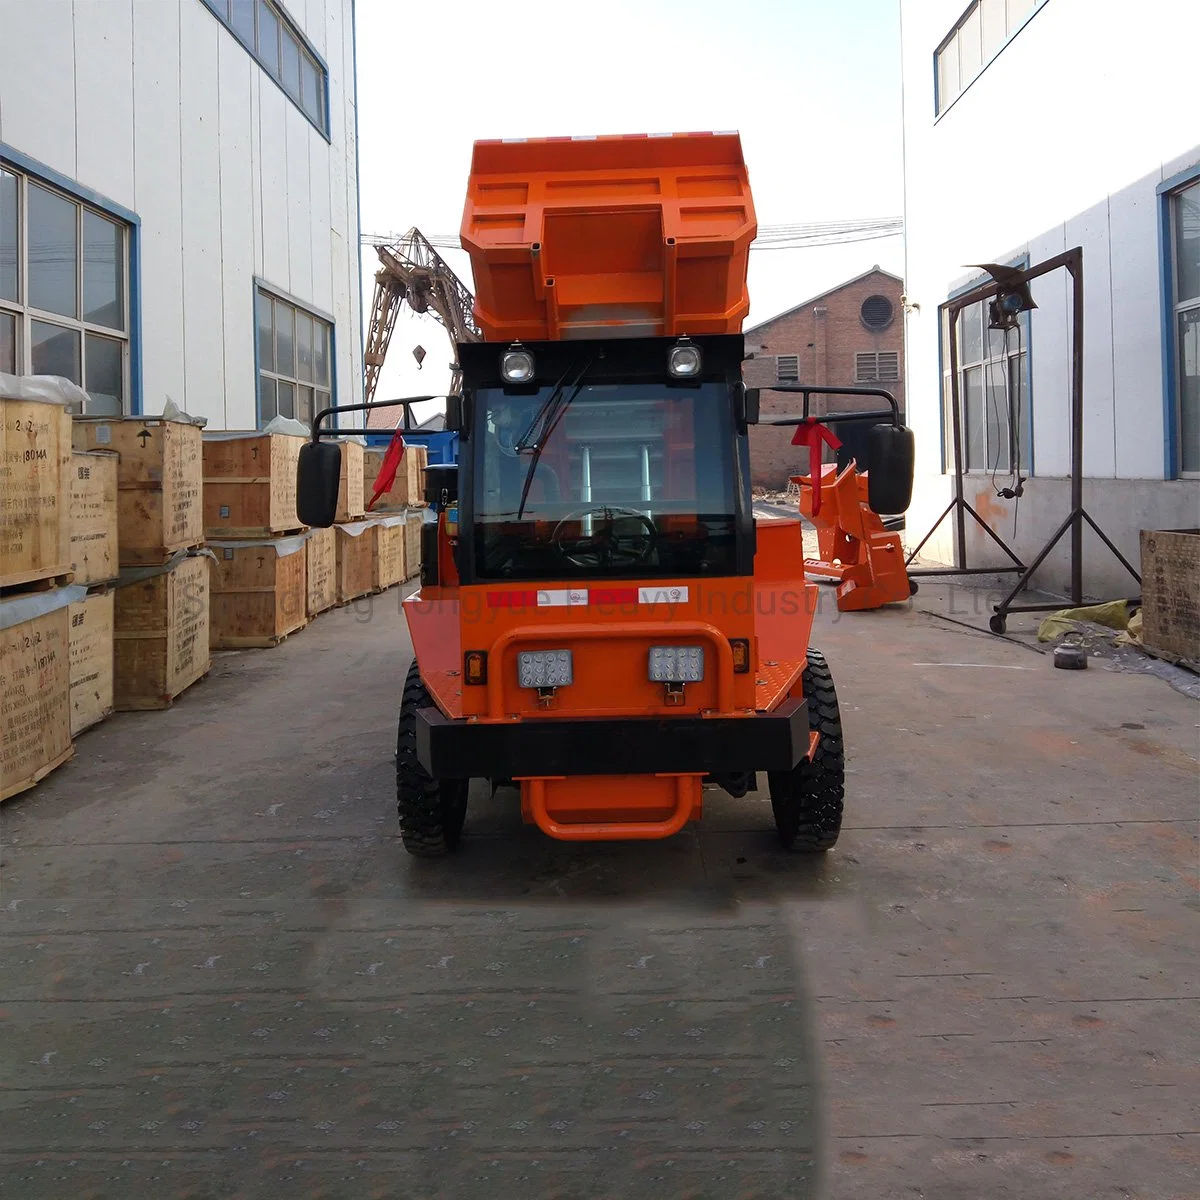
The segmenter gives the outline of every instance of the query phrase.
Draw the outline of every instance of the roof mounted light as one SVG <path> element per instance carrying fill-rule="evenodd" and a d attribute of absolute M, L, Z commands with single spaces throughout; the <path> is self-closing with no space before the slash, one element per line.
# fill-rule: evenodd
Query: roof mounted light
<path fill-rule="evenodd" d="M 501 360 L 501 374 L 506 383 L 519 384 L 531 382 L 534 377 L 534 356 L 518 342 L 514 342 L 504 353 Z"/>
<path fill-rule="evenodd" d="M 668 368 L 671 375 L 676 378 L 694 378 L 700 375 L 702 360 L 700 349 L 686 337 L 681 337 L 669 351 Z"/>

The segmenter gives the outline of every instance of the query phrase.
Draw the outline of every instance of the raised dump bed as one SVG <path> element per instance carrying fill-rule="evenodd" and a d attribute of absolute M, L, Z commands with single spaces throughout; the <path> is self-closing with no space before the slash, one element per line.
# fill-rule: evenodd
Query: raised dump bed
<path fill-rule="evenodd" d="M 574 339 L 611 336 L 666 336 L 737 333 L 748 311 L 747 257 L 757 226 L 739 137 L 736 133 L 691 133 L 475 142 L 460 240 L 471 257 L 476 293 L 474 316 L 488 341 Z"/>

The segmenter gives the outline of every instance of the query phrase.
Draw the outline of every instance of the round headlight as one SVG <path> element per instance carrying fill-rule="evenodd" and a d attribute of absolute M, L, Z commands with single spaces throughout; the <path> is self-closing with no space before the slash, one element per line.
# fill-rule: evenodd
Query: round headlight
<path fill-rule="evenodd" d="M 700 373 L 701 365 L 701 354 L 699 348 L 689 343 L 681 342 L 670 349 L 668 363 L 670 374 L 678 378 L 696 377 Z"/>
<path fill-rule="evenodd" d="M 522 348 L 516 348 L 506 351 L 502 357 L 501 368 L 502 376 L 507 383 L 525 383 L 531 381 L 534 376 L 534 362 L 532 354 Z"/>

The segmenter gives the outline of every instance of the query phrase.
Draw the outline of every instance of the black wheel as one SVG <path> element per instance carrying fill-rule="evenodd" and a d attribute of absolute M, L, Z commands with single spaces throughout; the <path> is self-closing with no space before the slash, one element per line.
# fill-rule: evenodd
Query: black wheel
<path fill-rule="evenodd" d="M 415 658 L 410 667 L 404 688 L 399 721 L 396 764 L 398 817 L 403 845 L 410 854 L 421 857 L 438 857 L 453 851 L 459 843 L 466 814 L 469 783 L 466 779 L 436 780 L 426 772 L 417 759 L 415 726 L 417 709 L 431 706 L 432 702 L 421 680 Z"/>
<path fill-rule="evenodd" d="M 997 613 L 989 618 L 989 625 L 990 629 L 994 634 L 1003 635 L 1006 631 L 1006 619 L 1004 615 Z"/>
<path fill-rule="evenodd" d="M 919 585 L 917 581 L 909 577 L 909 584 L 910 596 L 913 596 L 917 594 L 919 590 Z"/>
<path fill-rule="evenodd" d="M 838 839 L 843 818 L 845 769 L 843 736 L 836 693 L 829 668 L 821 651 L 809 648 L 807 665 L 802 676 L 802 686 L 809 705 L 809 727 L 821 735 L 812 762 L 805 759 L 790 771 L 768 772 L 768 778 L 772 807 L 780 840 L 785 848 L 808 852 L 823 852 L 833 847 Z"/>

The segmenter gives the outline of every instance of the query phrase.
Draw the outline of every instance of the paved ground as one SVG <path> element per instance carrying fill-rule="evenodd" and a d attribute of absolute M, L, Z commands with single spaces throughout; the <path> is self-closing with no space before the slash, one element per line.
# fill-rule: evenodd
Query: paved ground
<path fill-rule="evenodd" d="M 395 593 L 331 614 L 276 650 L 218 656 L 213 673 L 168 713 L 120 716 L 82 737 L 74 763 L 4 809 L 0 1186 L 8 1196 L 650 1197 L 1177 1198 L 1200 1196 L 1196 815 L 1199 707 L 1157 680 L 1105 671 L 1061 672 L 1027 647 L 909 608 L 839 619 L 829 605 L 817 625 L 840 687 L 850 758 L 848 824 L 838 849 L 818 863 L 777 851 L 765 797 L 711 798 L 703 826 L 666 843 L 569 847 L 521 826 L 512 793 L 474 795 L 463 854 L 441 864 L 409 861 L 394 840 L 391 789 L 394 711 L 409 652 Z M 988 611 L 972 594 L 924 585 L 918 606 L 982 624 Z"/>

